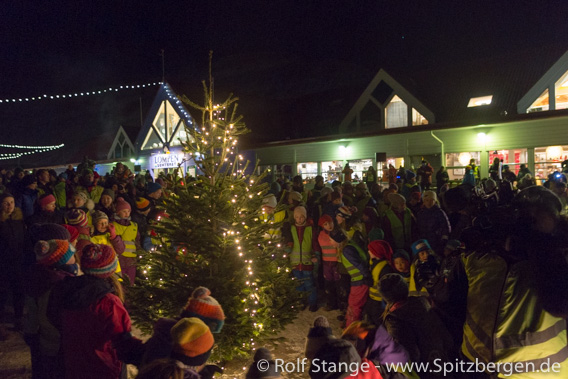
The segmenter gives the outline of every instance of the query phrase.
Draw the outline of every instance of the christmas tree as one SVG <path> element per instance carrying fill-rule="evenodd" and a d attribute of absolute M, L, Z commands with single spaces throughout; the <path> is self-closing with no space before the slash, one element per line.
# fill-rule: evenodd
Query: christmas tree
<path fill-rule="evenodd" d="M 181 176 L 170 180 L 171 191 L 164 201 L 163 210 L 167 215 L 158 218 L 151 227 L 157 236 L 157 247 L 148 253 L 142 253 L 138 268 L 141 276 L 129 290 L 129 304 L 134 321 L 144 332 L 151 332 L 152 325 L 159 317 L 177 317 L 193 290 L 199 286 L 206 286 L 223 307 L 226 317 L 222 332 L 215 335 L 216 343 L 212 358 L 221 361 L 250 354 L 257 346 L 262 337 L 278 331 L 294 318 L 297 310 L 298 298 L 285 255 L 277 240 L 267 238 L 269 230 L 274 227 L 261 207 L 268 185 L 262 181 L 265 174 L 255 176 L 256 168 L 249 173 L 248 164 L 237 153 L 237 141 L 239 136 L 249 131 L 237 114 L 237 98 L 230 96 L 224 103 L 216 104 L 213 97 L 213 81 L 210 72 L 209 83 L 203 82 L 206 103 L 201 107 L 182 97 L 183 101 L 202 112 L 202 119 L 199 128 L 185 126 L 188 137 L 182 144 L 186 153 L 193 158 L 198 168 L 195 180 L 186 180 Z"/>

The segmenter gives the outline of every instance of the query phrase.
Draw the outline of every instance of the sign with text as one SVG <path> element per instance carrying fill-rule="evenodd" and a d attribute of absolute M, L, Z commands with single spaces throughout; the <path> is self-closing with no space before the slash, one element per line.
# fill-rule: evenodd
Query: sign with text
<path fill-rule="evenodd" d="M 151 166 L 153 169 L 166 168 L 177 168 L 183 162 L 184 158 L 184 154 L 176 154 L 170 153 L 172 154 L 159 154 L 151 156 Z"/>

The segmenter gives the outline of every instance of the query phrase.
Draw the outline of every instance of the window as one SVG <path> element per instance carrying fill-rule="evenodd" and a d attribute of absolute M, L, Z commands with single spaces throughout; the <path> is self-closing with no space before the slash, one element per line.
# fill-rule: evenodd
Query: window
<path fill-rule="evenodd" d="M 496 157 L 503 161 L 503 165 L 508 165 L 511 171 L 517 174 L 520 169 L 520 164 L 527 164 L 527 149 L 514 149 L 510 150 L 489 151 L 489 165 L 491 165 Z"/>
<path fill-rule="evenodd" d="M 568 71 L 555 83 L 555 110 L 564 109 L 568 109 Z"/>
<path fill-rule="evenodd" d="M 353 182 L 359 182 L 363 180 L 365 174 L 369 167 L 373 165 L 373 159 L 362 159 L 360 160 L 349 160 L 348 162 L 351 169 L 353 170 L 352 179 Z"/>
<path fill-rule="evenodd" d="M 318 174 L 318 163 L 316 162 L 308 162 L 306 163 L 298 163 L 297 168 L 298 175 L 302 176 L 303 181 L 308 181 L 314 179 Z"/>
<path fill-rule="evenodd" d="M 421 114 L 413 108 L 412 111 L 412 125 L 426 125 L 428 124 L 428 120 Z"/>
<path fill-rule="evenodd" d="M 491 104 L 492 100 L 492 95 L 488 95 L 490 96 L 485 96 L 472 98 L 469 100 L 468 107 L 476 107 Z"/>
<path fill-rule="evenodd" d="M 562 162 L 568 158 L 568 146 L 550 146 L 546 147 L 535 148 L 535 171 L 534 176 L 538 179 L 546 180 L 551 173 L 558 171 L 562 171 Z"/>
<path fill-rule="evenodd" d="M 386 125 L 386 129 L 403 127 L 408 126 L 408 106 L 402 100 L 402 99 L 395 95 L 387 106 L 385 110 L 386 114 Z"/>
<path fill-rule="evenodd" d="M 324 182 L 330 183 L 336 180 L 341 180 L 341 172 L 343 169 L 342 165 L 342 161 L 325 161 L 321 163 L 321 174 L 324 178 Z"/>
<path fill-rule="evenodd" d="M 158 135 L 158 134 L 154 128 L 155 127 L 151 127 L 142 146 L 141 150 L 148 150 L 162 148 L 164 142 L 162 138 L 162 136 Z"/>
<path fill-rule="evenodd" d="M 164 100 L 152 123 L 152 128 L 142 146 L 142 150 L 146 150 L 160 148 L 166 143 L 170 142 L 170 146 L 180 145 L 179 138 L 184 140 L 185 130 L 183 126 L 183 122 L 179 115 L 168 100 Z"/>
<path fill-rule="evenodd" d="M 537 112 L 544 111 L 548 111 L 549 109 L 549 95 L 548 90 L 547 88 L 542 95 L 538 97 L 536 101 L 527 109 L 527 113 Z"/>
<path fill-rule="evenodd" d="M 480 164 L 480 152 L 463 152 L 459 153 L 450 153 L 446 154 L 446 167 L 450 180 L 462 180 L 465 173 L 465 168 L 469 163 L 471 159 L 475 159 L 475 163 L 478 167 Z"/>

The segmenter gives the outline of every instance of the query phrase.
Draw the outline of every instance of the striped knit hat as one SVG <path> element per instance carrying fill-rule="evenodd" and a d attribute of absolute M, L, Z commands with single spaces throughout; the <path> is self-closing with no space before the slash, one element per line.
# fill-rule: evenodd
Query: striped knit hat
<path fill-rule="evenodd" d="M 68 224 L 73 226 L 80 227 L 86 227 L 88 226 L 88 222 L 86 213 L 82 210 L 78 209 L 70 209 L 72 210 L 68 211 L 66 216 L 68 221 Z"/>
<path fill-rule="evenodd" d="M 141 197 L 136 199 L 136 207 L 138 211 L 143 212 L 149 209 L 150 208 L 150 204 L 149 200 L 143 197 Z"/>
<path fill-rule="evenodd" d="M 182 312 L 182 317 L 197 317 L 210 327 L 212 333 L 219 333 L 221 330 L 224 324 L 225 315 L 221 306 L 216 299 L 210 296 L 211 294 L 210 290 L 205 287 L 198 287 L 193 292 Z"/>
<path fill-rule="evenodd" d="M 171 358 L 178 360 L 186 365 L 194 367 L 203 365 L 209 357 L 214 343 L 214 338 L 208 326 L 201 320 L 195 317 L 183 318 L 174 325 L 170 331 L 173 344 L 172 349 Z"/>
<path fill-rule="evenodd" d="M 34 248 L 37 263 L 46 266 L 60 266 L 66 264 L 71 258 L 75 252 L 75 248 L 66 240 L 56 240 L 54 239 L 49 241 L 41 240 L 37 242 Z"/>
<path fill-rule="evenodd" d="M 111 246 L 100 244 L 92 244 L 92 243 L 83 247 L 81 257 L 81 268 L 85 275 L 89 275 L 101 278 L 106 278 L 111 276 L 116 271 L 118 262 L 116 255 Z"/>

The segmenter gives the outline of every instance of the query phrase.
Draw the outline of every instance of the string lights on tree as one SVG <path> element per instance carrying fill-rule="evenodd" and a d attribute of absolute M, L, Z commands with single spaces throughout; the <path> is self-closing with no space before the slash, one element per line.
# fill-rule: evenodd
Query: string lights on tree
<path fill-rule="evenodd" d="M 199 286 L 206 286 L 223 307 L 226 318 L 222 333 L 215 335 L 216 347 L 213 352 L 213 358 L 222 361 L 249 354 L 255 350 L 263 336 L 277 331 L 294 319 L 299 299 L 294 282 L 287 273 L 287 263 L 276 242 L 265 238 L 270 229 L 279 226 L 268 222 L 262 209 L 263 198 L 269 187 L 262 181 L 263 175 L 255 175 L 256 169 L 248 171 L 249 163 L 239 168 L 240 158 L 236 152 L 238 137 L 249 131 L 236 111 L 238 98 L 231 96 L 223 103 L 213 102 L 212 77 L 208 84 L 204 82 L 205 105 L 198 105 L 183 97 L 182 101 L 201 111 L 202 117 L 197 128 L 186 126 L 187 140 L 181 141 L 185 152 L 193 157 L 197 174 L 195 180 L 170 177 L 168 185 L 171 191 L 164 201 L 164 209 L 169 215 L 151 226 L 155 232 L 156 249 L 147 254 L 142 254 L 140 262 L 144 276 L 131 291 L 132 316 L 144 330 L 150 330 L 157 317 L 175 317 L 194 289 Z"/>

